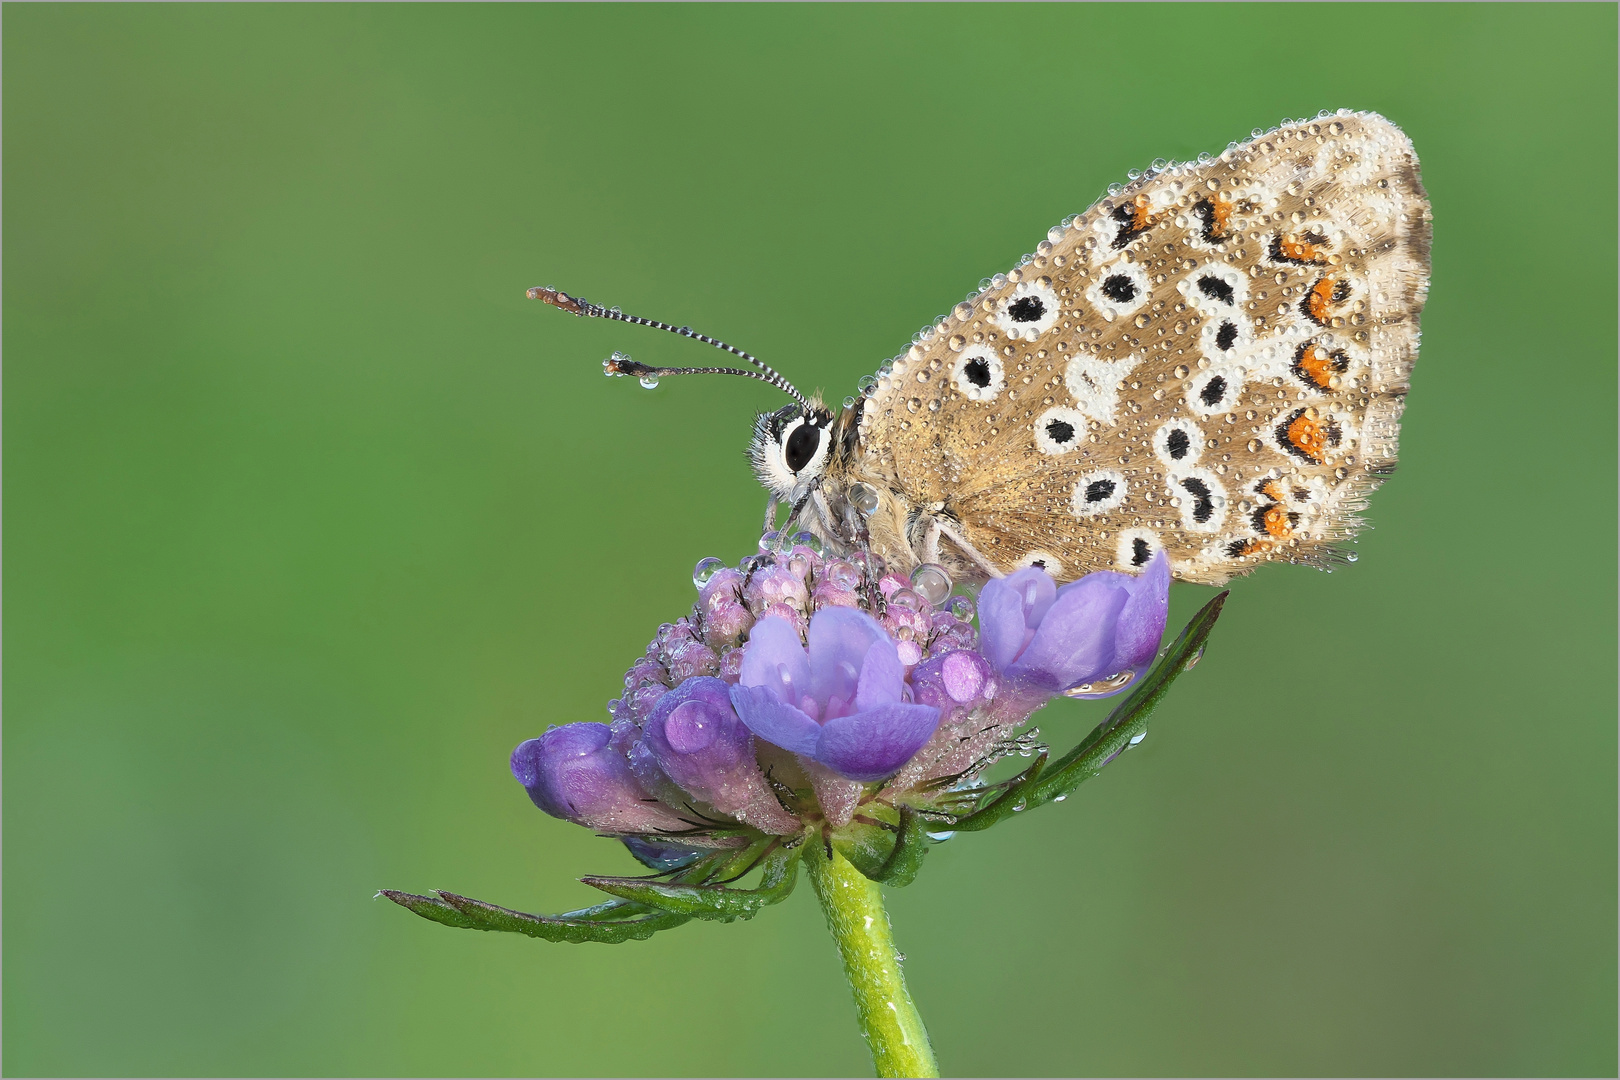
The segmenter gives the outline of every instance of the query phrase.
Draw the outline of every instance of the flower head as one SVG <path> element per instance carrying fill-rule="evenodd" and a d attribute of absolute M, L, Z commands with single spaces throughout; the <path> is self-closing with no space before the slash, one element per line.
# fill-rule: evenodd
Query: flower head
<path fill-rule="evenodd" d="M 1153 661 L 1167 620 L 1170 574 L 1167 556 L 1160 550 L 1139 577 L 1110 571 L 1096 571 L 1059 589 L 1043 569 L 1029 568 L 987 583 L 979 596 L 980 648 L 997 672 L 1019 687 L 1054 695 L 1119 675 L 1138 673 Z M 1130 680 L 1122 680 L 1101 692 L 1076 696 L 1107 696 L 1125 688 Z"/>

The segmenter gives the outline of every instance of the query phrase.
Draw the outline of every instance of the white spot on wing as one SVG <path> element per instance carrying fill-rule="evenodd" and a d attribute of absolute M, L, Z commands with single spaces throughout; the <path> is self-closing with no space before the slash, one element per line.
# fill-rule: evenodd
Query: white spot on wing
<path fill-rule="evenodd" d="M 1120 383 L 1142 362 L 1141 356 L 1131 355 L 1109 361 L 1093 353 L 1083 353 L 1075 356 L 1068 365 L 1065 377 L 1066 385 L 1079 410 L 1089 417 L 1107 426 L 1115 425 Z"/>

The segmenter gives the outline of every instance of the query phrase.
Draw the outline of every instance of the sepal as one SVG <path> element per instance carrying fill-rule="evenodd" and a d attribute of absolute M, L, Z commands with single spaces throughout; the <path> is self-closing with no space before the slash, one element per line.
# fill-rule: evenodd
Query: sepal
<path fill-rule="evenodd" d="M 801 845 L 786 849 L 774 845 L 764 857 L 760 883 L 755 889 L 738 889 L 719 884 L 666 883 L 646 878 L 584 876 L 581 881 L 621 899 L 687 918 L 726 922 L 751 919 L 764 907 L 779 903 L 790 894 L 796 882 Z M 729 880 L 734 880 L 751 869 L 749 864 Z"/>

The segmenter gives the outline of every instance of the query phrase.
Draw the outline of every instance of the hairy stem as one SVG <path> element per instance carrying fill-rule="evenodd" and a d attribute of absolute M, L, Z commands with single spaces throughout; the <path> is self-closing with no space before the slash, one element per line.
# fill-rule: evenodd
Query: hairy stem
<path fill-rule="evenodd" d="M 831 932 L 837 944 L 855 1000 L 859 1022 L 879 1077 L 935 1077 L 939 1075 L 925 1027 L 905 986 L 880 888 L 835 851 L 830 857 L 817 836 L 806 840 L 805 862 Z"/>

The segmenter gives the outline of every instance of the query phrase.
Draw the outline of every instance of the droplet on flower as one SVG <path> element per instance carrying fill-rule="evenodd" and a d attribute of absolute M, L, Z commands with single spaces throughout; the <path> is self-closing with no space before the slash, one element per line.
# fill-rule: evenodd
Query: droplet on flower
<path fill-rule="evenodd" d="M 715 557 L 708 557 L 699 561 L 694 568 L 693 575 L 693 582 L 695 587 L 701 590 L 720 570 L 726 567 L 725 561 Z"/>
<path fill-rule="evenodd" d="M 968 596 L 957 596 L 952 598 L 947 606 L 947 610 L 958 619 L 964 622 L 969 622 L 974 618 L 975 608 L 973 601 Z"/>
<path fill-rule="evenodd" d="M 912 576 L 912 589 L 931 605 L 937 606 L 943 603 L 950 593 L 953 583 L 949 575 L 944 568 L 934 564 L 923 564 L 918 567 Z"/>
<path fill-rule="evenodd" d="M 821 539 L 809 531 L 802 531 L 792 536 L 792 543 L 796 546 L 802 546 L 807 548 L 817 555 L 821 555 L 824 549 Z"/>
<path fill-rule="evenodd" d="M 1080 697 L 1114 692 L 1130 684 L 1136 677 L 1135 671 L 1124 671 L 1107 678 L 1077 685 L 1063 692 L 1065 696 Z"/>

